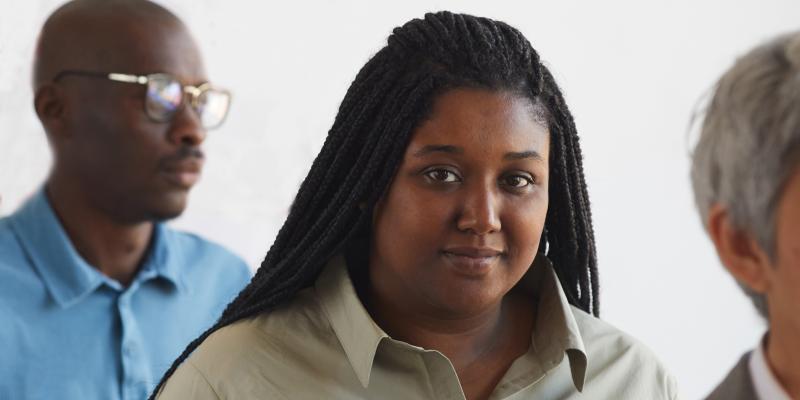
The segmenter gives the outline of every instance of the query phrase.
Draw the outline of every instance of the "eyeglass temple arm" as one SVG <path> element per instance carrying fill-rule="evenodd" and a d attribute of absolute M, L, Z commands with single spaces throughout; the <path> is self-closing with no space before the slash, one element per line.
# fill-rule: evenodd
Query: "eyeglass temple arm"
<path fill-rule="evenodd" d="M 109 73 L 107 76 L 110 80 L 122 82 L 144 84 L 148 84 L 148 77 L 146 76 L 126 74 L 116 73 Z"/>
<path fill-rule="evenodd" d="M 70 75 L 75 75 L 91 77 L 104 78 L 114 81 L 130 83 L 145 84 L 148 82 L 147 76 L 117 73 L 110 73 L 76 70 L 63 70 L 56 75 L 53 79 L 53 82 L 57 82 L 65 76 Z"/>

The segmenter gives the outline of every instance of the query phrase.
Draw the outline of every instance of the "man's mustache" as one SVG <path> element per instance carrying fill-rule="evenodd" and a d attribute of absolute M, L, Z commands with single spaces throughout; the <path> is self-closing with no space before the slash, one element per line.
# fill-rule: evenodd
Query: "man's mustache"
<path fill-rule="evenodd" d="M 193 160 L 198 161 L 204 160 L 205 156 L 203 151 L 199 148 L 190 146 L 181 146 L 175 154 L 162 158 L 159 163 L 160 167 L 164 167 L 178 164 L 187 160 L 195 159 Z"/>

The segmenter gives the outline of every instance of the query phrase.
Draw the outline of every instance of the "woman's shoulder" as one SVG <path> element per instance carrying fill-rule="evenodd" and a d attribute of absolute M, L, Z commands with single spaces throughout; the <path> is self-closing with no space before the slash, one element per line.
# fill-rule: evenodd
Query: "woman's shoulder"
<path fill-rule="evenodd" d="M 308 288 L 297 293 L 293 299 L 278 308 L 251 318 L 244 319 L 219 329 L 208 337 L 198 348 L 192 356 L 197 358 L 196 363 L 207 360 L 214 362 L 226 357 L 247 355 L 247 359 L 253 359 L 254 352 L 265 356 L 275 352 L 283 352 L 290 348 L 292 343 L 328 336 L 332 332 L 329 324 L 318 302 L 313 288 Z"/>
<path fill-rule="evenodd" d="M 649 351 L 635 338 L 608 322 L 596 317 L 577 307 L 570 305 L 571 310 L 580 331 L 581 336 L 585 344 L 593 343 L 606 344 L 615 343 L 614 347 L 627 348 L 637 348 L 641 347 L 643 351 Z"/>
<path fill-rule="evenodd" d="M 639 340 L 609 323 L 572 306 L 572 312 L 581 335 L 587 357 L 586 390 L 591 390 L 591 386 L 600 386 L 611 387 L 619 385 L 625 387 L 626 392 L 635 391 L 650 398 L 674 399 L 679 397 L 677 385 L 674 377 L 652 350 Z"/>
<path fill-rule="evenodd" d="M 333 351 L 338 347 L 335 336 L 317 301 L 313 287 L 298 293 L 289 303 L 267 313 L 239 321 L 215 331 L 195 350 L 181 367 L 193 375 L 200 375 L 202 379 L 192 378 L 205 383 L 217 393 L 225 392 L 237 396 L 242 395 L 241 390 L 246 387 L 258 387 L 260 394 L 270 393 L 271 382 L 286 380 L 279 376 L 281 371 L 291 370 L 310 365 L 321 349 Z"/>

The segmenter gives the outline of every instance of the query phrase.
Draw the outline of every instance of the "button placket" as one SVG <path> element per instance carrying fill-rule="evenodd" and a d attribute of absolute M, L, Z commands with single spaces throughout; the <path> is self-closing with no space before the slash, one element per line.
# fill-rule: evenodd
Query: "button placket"
<path fill-rule="evenodd" d="M 131 286 L 118 297 L 118 310 L 121 323 L 121 357 L 123 377 L 122 386 L 122 398 L 131 400 L 145 398 L 147 395 L 150 379 L 147 359 L 142 346 L 142 339 L 132 307 L 131 297 L 135 288 Z"/>

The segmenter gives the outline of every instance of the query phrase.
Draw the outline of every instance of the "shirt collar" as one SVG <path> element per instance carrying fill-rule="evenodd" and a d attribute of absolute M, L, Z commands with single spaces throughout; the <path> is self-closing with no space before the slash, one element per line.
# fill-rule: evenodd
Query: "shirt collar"
<path fill-rule="evenodd" d="M 343 255 L 338 255 L 331 260 L 317 279 L 315 286 L 319 296 L 321 305 L 327 316 L 335 333 L 339 340 L 353 369 L 363 387 L 368 386 L 373 361 L 380 341 L 388 336 L 372 319 L 357 296 L 356 292 L 348 273 Z"/>
<path fill-rule="evenodd" d="M 167 228 L 165 224 L 155 222 L 149 250 L 140 272 L 151 270 L 155 273 L 152 275 L 165 279 L 179 289 L 184 290 L 189 289 L 181 273 L 181 266 L 187 266 L 189 261 L 184 258 L 182 253 L 174 250 L 178 248 L 179 244 L 175 243 L 174 232 Z"/>
<path fill-rule="evenodd" d="M 557 365 L 563 360 L 564 354 L 568 357 L 573 384 L 578 391 L 582 391 L 585 381 L 586 370 L 588 361 L 585 348 L 579 328 L 572 311 L 572 307 L 568 301 L 552 264 L 548 258 L 543 255 L 537 255 L 533 265 L 523 278 L 522 284 L 530 287 L 537 296 L 538 301 L 535 328 L 532 336 L 532 342 L 537 355 L 543 365 L 548 369 Z"/>
<path fill-rule="evenodd" d="M 759 399 L 782 400 L 790 400 L 790 397 L 774 375 L 768 363 L 764 349 L 767 339 L 767 334 L 756 347 L 749 358 L 749 370 L 755 391 Z"/>
<path fill-rule="evenodd" d="M 523 279 L 526 286 L 530 284 L 538 295 L 537 319 L 532 337 L 532 343 L 538 358 L 548 370 L 560 364 L 565 354 L 569 359 L 573 383 L 580 392 L 584 386 L 587 363 L 586 353 L 577 323 L 552 265 L 546 257 L 540 256 Z M 315 286 L 323 309 L 346 355 L 362 386 L 367 387 L 375 355 L 381 341 L 388 336 L 372 319 L 357 296 L 346 267 L 344 257 L 340 255 L 333 258 L 325 268 L 317 280 Z"/>
<path fill-rule="evenodd" d="M 77 303 L 104 283 L 117 290 L 124 290 L 119 283 L 103 275 L 83 259 L 74 247 L 50 204 L 43 187 L 16 212 L 11 216 L 10 220 L 17 237 L 47 289 L 58 305 L 65 308 Z M 156 276 L 163 277 L 177 286 L 179 281 L 175 263 L 170 260 L 170 254 L 167 250 L 166 237 L 168 233 L 161 224 L 156 224 L 150 250 L 146 260 L 133 283 Z"/>

